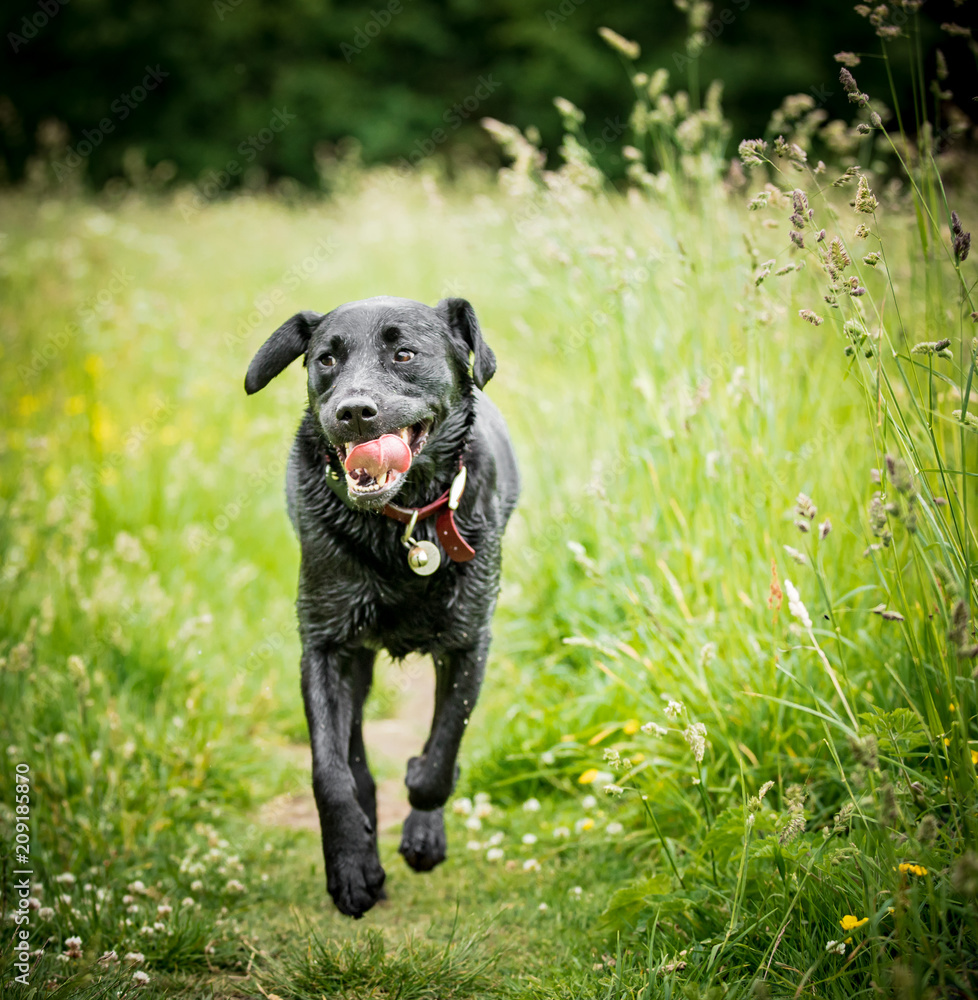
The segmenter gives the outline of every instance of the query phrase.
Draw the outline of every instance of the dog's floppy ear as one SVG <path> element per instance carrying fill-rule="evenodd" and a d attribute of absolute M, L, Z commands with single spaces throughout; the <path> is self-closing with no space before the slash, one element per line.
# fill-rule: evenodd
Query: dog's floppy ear
<path fill-rule="evenodd" d="M 484 341 L 480 327 L 471 304 L 463 298 L 447 298 L 440 301 L 436 307 L 436 312 L 446 321 L 465 353 L 465 360 L 468 365 L 470 352 L 472 359 L 472 374 L 476 386 L 481 389 L 492 377 L 496 369 L 496 359 L 494 353 Z"/>
<path fill-rule="evenodd" d="M 273 378 L 279 374 L 293 361 L 306 352 L 312 331 L 324 317 L 324 314 L 312 311 L 303 311 L 294 315 L 278 328 L 259 349 L 249 365 L 245 381 L 246 393 L 252 394 L 263 388 Z"/>

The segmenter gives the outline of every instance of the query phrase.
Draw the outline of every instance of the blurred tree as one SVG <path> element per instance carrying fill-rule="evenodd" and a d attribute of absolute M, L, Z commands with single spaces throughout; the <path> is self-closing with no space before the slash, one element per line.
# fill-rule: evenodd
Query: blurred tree
<path fill-rule="evenodd" d="M 417 161 L 429 155 L 495 160 L 496 153 L 477 125 L 483 115 L 539 129 L 549 150 L 559 145 L 559 119 L 551 100 L 559 93 L 582 107 L 595 134 L 624 127 L 632 100 L 631 84 L 616 55 L 597 38 L 597 27 L 607 25 L 642 44 L 641 70 L 670 69 L 672 86 L 686 86 L 690 65 L 684 61 L 685 16 L 666 0 L 481 0 L 378 0 L 370 6 L 343 0 L 37 0 L 17 0 L 3 16 L 7 55 L 0 67 L 0 156 L 7 180 L 18 181 L 41 144 L 63 177 L 84 177 L 96 187 L 123 171 L 126 151 L 137 147 L 150 166 L 170 160 L 180 177 L 224 187 L 252 178 L 291 176 L 304 184 L 317 184 L 316 152 L 351 136 L 360 143 L 364 161 Z M 775 0 L 716 0 L 706 30 L 709 42 L 694 67 L 702 84 L 716 77 L 725 81 L 725 107 L 734 125 L 734 139 L 762 134 L 771 111 L 791 92 L 811 92 L 836 115 L 849 115 L 832 56 L 839 48 L 878 53 L 878 41 L 847 0 L 788 6 Z M 928 47 L 940 37 L 939 22 L 956 18 L 952 0 L 934 0 L 920 14 Z M 858 69 L 859 86 L 886 101 L 889 92 L 881 62 L 870 58 Z M 975 63 L 963 39 L 944 39 L 946 52 L 957 43 L 964 54 L 964 85 L 974 91 Z"/>

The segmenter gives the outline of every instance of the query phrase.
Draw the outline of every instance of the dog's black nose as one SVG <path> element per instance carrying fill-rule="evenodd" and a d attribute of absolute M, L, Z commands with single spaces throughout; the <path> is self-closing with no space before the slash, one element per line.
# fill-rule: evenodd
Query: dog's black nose
<path fill-rule="evenodd" d="M 343 429 L 350 432 L 351 438 L 370 433 L 374 422 L 378 415 L 378 410 L 373 400 L 365 396 L 358 396 L 345 399 L 338 406 L 336 410 L 336 419 Z"/>

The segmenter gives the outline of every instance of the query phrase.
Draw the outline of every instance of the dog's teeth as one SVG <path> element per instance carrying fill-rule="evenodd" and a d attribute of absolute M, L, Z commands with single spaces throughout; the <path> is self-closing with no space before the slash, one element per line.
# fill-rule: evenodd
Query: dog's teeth
<path fill-rule="evenodd" d="M 400 429 L 398 433 L 400 437 L 404 442 L 409 444 L 410 434 L 410 429 L 405 427 Z"/>

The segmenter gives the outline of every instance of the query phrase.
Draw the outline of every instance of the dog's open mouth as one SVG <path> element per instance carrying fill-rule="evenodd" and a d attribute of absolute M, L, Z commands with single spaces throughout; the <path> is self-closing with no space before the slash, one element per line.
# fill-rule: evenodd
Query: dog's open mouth
<path fill-rule="evenodd" d="M 394 485 L 408 470 L 414 458 L 420 453 L 426 442 L 430 428 L 430 422 L 420 421 L 408 427 L 401 428 L 395 432 L 359 443 L 350 442 L 334 446 L 346 472 L 347 486 L 351 495 L 365 497 L 385 491 Z"/>

